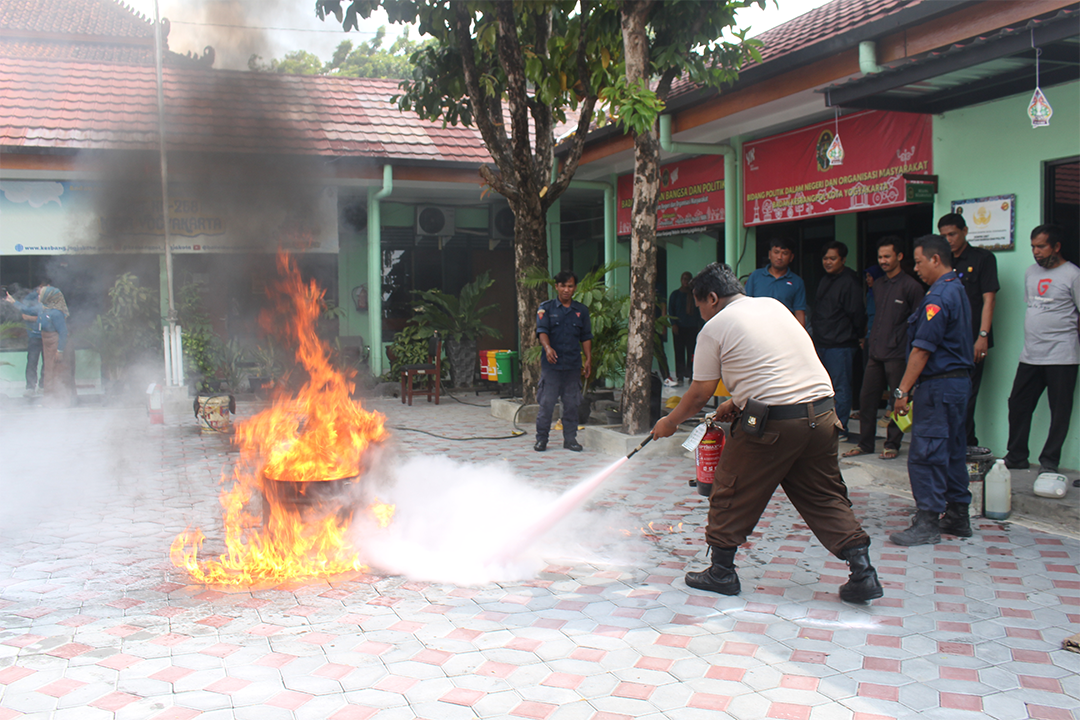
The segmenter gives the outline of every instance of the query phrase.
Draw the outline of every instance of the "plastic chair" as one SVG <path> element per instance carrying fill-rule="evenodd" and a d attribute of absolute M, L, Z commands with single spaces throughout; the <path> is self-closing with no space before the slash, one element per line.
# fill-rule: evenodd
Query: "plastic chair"
<path fill-rule="evenodd" d="M 414 395 L 426 395 L 429 403 L 434 396 L 434 404 L 439 405 L 441 386 L 441 339 L 437 333 L 429 339 L 428 346 L 429 362 L 420 364 L 412 364 L 401 366 L 401 397 L 402 403 L 411 406 Z M 414 388 L 414 379 L 425 381 L 426 389 Z"/>

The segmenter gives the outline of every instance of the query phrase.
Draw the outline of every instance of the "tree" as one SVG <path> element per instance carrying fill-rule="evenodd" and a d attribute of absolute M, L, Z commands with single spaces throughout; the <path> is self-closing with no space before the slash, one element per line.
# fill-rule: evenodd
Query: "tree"
<path fill-rule="evenodd" d="M 618 49 L 618 19 L 610 7 L 587 0 L 459 0 L 352 0 L 344 11 L 341 0 L 317 0 L 316 11 L 320 18 L 333 13 L 346 31 L 357 28 L 358 17 L 368 17 L 380 3 L 393 23 L 419 24 L 420 33 L 435 40 L 413 53 L 414 76 L 401 84 L 401 94 L 393 98 L 403 111 L 415 111 L 421 118 L 469 126 L 476 123 L 495 166 L 483 165 L 478 171 L 487 185 L 506 198 L 515 217 L 515 267 L 519 278 L 529 266 L 547 267 L 546 212 L 566 190 L 576 170 L 600 88 L 607 86 L 613 76 L 612 48 Z M 546 287 L 518 287 L 517 316 L 523 352 L 538 344 L 532 329 L 537 306 L 547 297 Z M 579 110 L 577 128 L 561 166 L 555 166 L 555 126 L 566 119 L 567 109 Z M 526 365 L 523 373 L 525 401 L 533 401 L 538 369 Z"/>
<path fill-rule="evenodd" d="M 625 388 L 649 388 L 653 351 L 656 268 L 656 229 L 660 147 L 655 127 L 674 80 L 680 76 L 697 84 L 716 88 L 737 78 L 739 65 L 748 57 L 760 61 L 759 41 L 745 39 L 745 32 L 735 29 L 735 10 L 755 4 L 765 7 L 765 0 L 609 0 L 618 8 L 623 45 L 624 75 L 600 93 L 624 129 L 634 136 L 635 150 L 631 246 L 631 294 Z M 623 430 L 637 434 L 649 430 L 649 392 L 624 392 L 622 400 Z M 723 39 L 730 32 L 736 42 Z"/>
<path fill-rule="evenodd" d="M 421 48 L 422 44 L 410 39 L 408 28 L 387 48 L 382 47 L 387 27 L 381 26 L 372 39 L 361 43 L 354 49 L 351 41 L 341 41 L 330 60 L 324 63 L 313 53 L 301 50 L 288 53 L 281 59 L 272 59 L 269 64 L 262 62 L 261 56 L 253 55 L 249 58 L 248 67 L 250 71 L 300 75 L 329 75 L 347 77 L 404 79 L 412 76 L 411 55 Z"/>

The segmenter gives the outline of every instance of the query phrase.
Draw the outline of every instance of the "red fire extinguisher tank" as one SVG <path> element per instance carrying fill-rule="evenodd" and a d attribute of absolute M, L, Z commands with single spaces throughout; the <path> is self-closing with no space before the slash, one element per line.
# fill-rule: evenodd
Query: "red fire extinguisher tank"
<path fill-rule="evenodd" d="M 699 494 L 706 497 L 710 496 L 713 485 L 715 471 L 722 453 L 725 441 L 725 435 L 719 425 L 709 424 L 705 434 L 695 449 L 697 489 Z"/>

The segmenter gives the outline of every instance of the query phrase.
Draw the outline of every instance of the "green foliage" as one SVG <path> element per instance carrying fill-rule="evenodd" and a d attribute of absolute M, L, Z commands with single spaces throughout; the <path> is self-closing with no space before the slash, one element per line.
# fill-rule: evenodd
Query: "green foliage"
<path fill-rule="evenodd" d="M 209 316 L 204 305 L 202 295 L 205 286 L 198 283 L 190 283 L 183 286 L 178 293 L 179 304 L 178 309 L 179 320 L 182 330 L 182 345 L 187 366 L 185 374 L 199 376 L 199 390 L 205 392 L 210 390 L 209 381 L 216 378 L 217 365 L 215 354 L 216 337 L 213 332 Z"/>
<path fill-rule="evenodd" d="M 628 320 L 631 308 L 631 297 L 605 285 L 605 276 L 617 268 L 626 266 L 626 262 L 616 261 L 593 270 L 581 279 L 572 298 L 585 305 L 589 310 L 593 335 L 592 346 L 592 368 L 585 384 L 587 390 L 595 383 L 607 380 L 614 381 L 623 379 L 627 354 Z M 555 289 L 554 279 L 543 269 L 534 267 L 527 271 L 521 283 L 527 286 L 547 285 Z M 665 316 L 659 316 L 655 322 L 654 347 L 659 353 L 660 341 L 671 322 Z M 542 347 L 528 349 L 525 355 L 525 362 L 539 363 Z"/>
<path fill-rule="evenodd" d="M 109 291 L 110 309 L 96 317 L 87 334 L 88 343 L 101 357 L 102 369 L 110 387 L 122 382 L 128 370 L 138 364 L 152 361 L 162 356 L 162 336 L 158 294 L 155 290 L 138 284 L 138 278 L 134 274 L 126 273 L 119 277 Z"/>
<path fill-rule="evenodd" d="M 250 354 L 255 364 L 253 372 L 256 377 L 265 378 L 277 378 L 284 374 L 285 364 L 278 349 L 272 338 L 267 336 L 264 343 L 253 349 Z"/>
<path fill-rule="evenodd" d="M 27 341 L 27 330 L 24 322 L 14 321 L 5 321 L 0 324 L 0 345 L 7 347 L 26 347 Z"/>
<path fill-rule="evenodd" d="M 413 77 L 413 67 L 409 58 L 423 47 L 424 43 L 410 39 L 408 27 L 387 49 L 383 47 L 387 28 L 383 25 L 372 39 L 361 43 L 354 49 L 352 42 L 347 40 L 339 44 L 330 60 L 324 63 L 313 53 L 301 50 L 290 52 L 280 59 L 273 59 L 268 63 L 263 62 L 261 56 L 252 54 L 247 62 L 250 71 L 297 75 L 325 75 L 345 77 L 405 79 Z"/>
<path fill-rule="evenodd" d="M 247 348 L 238 339 L 234 338 L 224 343 L 218 342 L 213 344 L 211 353 L 216 369 L 217 377 L 225 381 L 230 391 L 234 393 L 239 391 L 247 376 L 245 368 L 248 352 Z"/>
<path fill-rule="evenodd" d="M 386 350 L 391 360 L 391 367 L 383 379 L 394 382 L 400 378 L 402 366 L 410 364 L 419 364 L 428 362 L 428 338 L 420 335 L 420 326 L 414 323 L 408 323 L 396 334 L 392 342 Z"/>
<path fill-rule="evenodd" d="M 600 96 L 617 115 L 618 121 L 626 131 L 636 134 L 646 132 L 652 128 L 666 104 L 657 97 L 656 93 L 643 79 L 631 84 L 622 75 L 611 85 L 600 91 Z"/>
<path fill-rule="evenodd" d="M 437 330 L 445 341 L 459 342 L 465 339 L 476 339 L 484 335 L 497 338 L 501 337 L 501 333 L 483 322 L 484 317 L 499 308 L 496 304 L 481 306 L 480 302 L 485 292 L 494 282 L 486 271 L 472 282 L 465 285 L 457 297 L 439 290 L 421 291 L 414 291 L 423 301 L 412 320 L 419 325 L 419 336 L 427 339 Z"/>

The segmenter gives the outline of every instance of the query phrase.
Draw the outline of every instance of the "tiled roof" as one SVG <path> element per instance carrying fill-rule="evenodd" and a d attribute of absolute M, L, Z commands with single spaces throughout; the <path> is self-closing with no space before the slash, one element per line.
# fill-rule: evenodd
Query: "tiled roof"
<path fill-rule="evenodd" d="M 448 127 L 420 120 L 414 113 L 402 113 L 388 99 L 397 91 L 397 80 L 296 76 L 205 69 L 165 68 L 166 137 L 170 150 L 296 154 L 326 156 L 355 156 L 426 162 L 486 162 L 490 160 L 476 128 Z M 0 70 L 0 148 L 113 149 L 157 149 L 157 113 L 154 69 L 146 66 L 12 59 Z"/>
<path fill-rule="evenodd" d="M 154 27 L 151 21 L 116 0 L 4 0 L 0 7 L 0 57 L 59 59 L 101 63 L 108 62 L 154 65 Z M 168 50 L 169 25 L 167 18 L 163 24 L 164 63 L 172 66 L 212 65 L 214 54 L 210 47 L 203 56 L 183 55 Z"/>
<path fill-rule="evenodd" d="M 744 72 L 751 68 L 766 64 L 793 52 L 804 49 L 896 12 L 906 6 L 916 4 L 922 0 L 833 0 L 787 22 L 754 36 L 765 45 L 760 49 L 763 63 L 747 63 L 740 69 Z M 695 90 L 699 87 L 683 78 L 673 83 L 669 96 L 671 100 Z"/>
<path fill-rule="evenodd" d="M 150 20 L 135 12 L 128 6 L 115 0 L 4 0 L 0 5 L 0 28 L 54 34 L 105 36 L 110 37 L 153 38 L 153 26 Z"/>
<path fill-rule="evenodd" d="M 850 30 L 896 12 L 905 6 L 916 3 L 920 0 L 834 0 L 754 37 L 764 43 L 761 52 L 764 62 L 842 34 Z"/>

